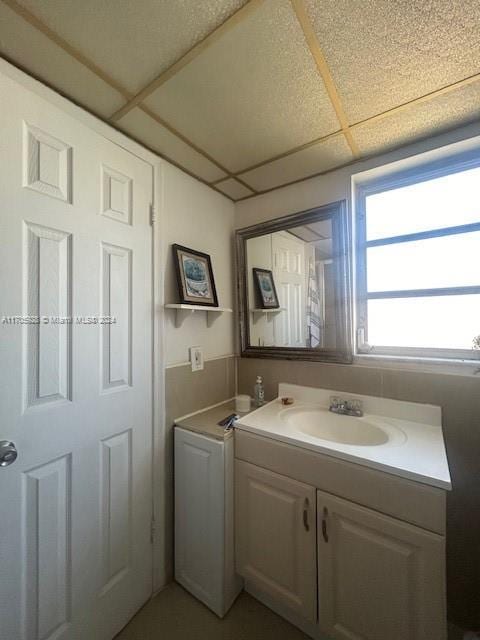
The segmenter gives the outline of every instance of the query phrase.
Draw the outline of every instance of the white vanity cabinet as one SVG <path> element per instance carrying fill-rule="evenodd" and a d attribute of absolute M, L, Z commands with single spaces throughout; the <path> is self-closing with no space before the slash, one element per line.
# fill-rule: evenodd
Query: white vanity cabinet
<path fill-rule="evenodd" d="M 236 529 L 236 569 L 245 579 L 245 589 L 313 637 L 324 640 L 446 640 L 445 581 L 445 494 L 443 490 L 275 441 L 236 429 L 235 439 Z"/>
<path fill-rule="evenodd" d="M 318 599 L 320 628 L 331 638 L 346 640 L 357 638 L 372 640 L 439 640 L 445 638 L 444 583 L 444 564 L 445 548 L 444 537 L 317 490 L 318 538 Z"/>
<path fill-rule="evenodd" d="M 250 464 L 237 460 L 235 466 L 236 502 L 236 551 L 237 571 L 246 579 L 251 581 L 263 592 L 280 604 L 306 619 L 315 622 L 317 613 L 316 590 L 316 497 L 314 488 L 294 480 Z"/>

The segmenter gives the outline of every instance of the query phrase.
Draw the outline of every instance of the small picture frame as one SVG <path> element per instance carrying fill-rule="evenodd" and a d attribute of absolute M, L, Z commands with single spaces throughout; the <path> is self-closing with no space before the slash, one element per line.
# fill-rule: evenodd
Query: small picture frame
<path fill-rule="evenodd" d="M 253 277 L 256 287 L 260 307 L 264 309 L 273 309 L 280 308 L 272 271 L 258 268 L 253 268 Z"/>
<path fill-rule="evenodd" d="M 173 244 L 172 247 L 180 301 L 181 304 L 187 304 L 218 307 L 218 302 L 210 255 L 177 244 Z"/>

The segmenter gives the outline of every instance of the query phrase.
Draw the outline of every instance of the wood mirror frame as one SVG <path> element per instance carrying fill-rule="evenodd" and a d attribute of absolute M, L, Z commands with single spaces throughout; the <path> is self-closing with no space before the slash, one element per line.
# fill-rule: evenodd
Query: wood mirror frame
<path fill-rule="evenodd" d="M 351 270 L 350 233 L 346 202 L 343 200 L 305 211 L 286 216 L 237 230 L 236 237 L 238 303 L 240 324 L 241 357 L 255 357 L 348 363 L 352 363 L 352 343 L 351 298 L 352 294 L 351 283 Z M 336 322 L 336 348 L 309 348 L 266 346 L 251 346 L 250 341 L 250 315 L 248 293 L 247 255 L 246 244 L 248 239 L 327 219 L 331 219 L 334 254 L 336 257 L 334 269 L 336 290 L 335 310 Z"/>

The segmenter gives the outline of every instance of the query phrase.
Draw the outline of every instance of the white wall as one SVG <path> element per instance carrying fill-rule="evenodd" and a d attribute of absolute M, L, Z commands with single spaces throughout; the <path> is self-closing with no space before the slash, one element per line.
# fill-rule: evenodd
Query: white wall
<path fill-rule="evenodd" d="M 171 245 L 175 243 L 207 253 L 211 256 L 218 298 L 219 306 L 233 308 L 234 304 L 234 256 L 233 245 L 234 205 L 230 200 L 166 162 L 163 166 L 163 179 L 162 232 L 164 236 L 164 245 L 163 257 L 165 273 L 165 303 L 178 303 L 178 291 L 175 276 Z M 234 314 L 227 313 L 218 318 L 212 328 L 206 328 L 206 312 L 197 312 L 186 318 L 181 328 L 175 328 L 174 310 L 165 310 L 165 366 L 170 366 L 187 362 L 189 358 L 188 347 L 193 346 L 203 346 L 205 360 L 234 354 Z"/>
<path fill-rule="evenodd" d="M 321 176 L 316 177 L 236 203 L 235 228 L 241 228 L 292 213 L 303 211 L 335 201 L 345 199 L 351 207 L 352 183 L 352 176 L 361 172 L 365 172 L 361 179 L 377 176 L 395 169 L 406 169 L 419 163 L 419 159 L 412 157 L 423 153 L 422 161 L 427 162 L 439 159 L 447 155 L 476 148 L 480 150 L 480 124 L 475 123 L 401 148 L 395 151 L 367 160 L 360 161 L 342 169 L 335 170 Z M 457 149 L 447 147 L 458 142 Z"/>

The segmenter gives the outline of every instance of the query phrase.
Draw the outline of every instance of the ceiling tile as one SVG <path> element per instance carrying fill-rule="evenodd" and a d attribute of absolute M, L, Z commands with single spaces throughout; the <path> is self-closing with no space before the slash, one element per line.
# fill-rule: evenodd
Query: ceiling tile
<path fill-rule="evenodd" d="M 119 128 L 147 146 L 184 167 L 195 175 L 208 182 L 215 181 L 227 175 L 205 158 L 137 107 L 116 123 Z"/>
<path fill-rule="evenodd" d="M 2 2 L 0 2 L 0 54 L 18 66 L 22 67 L 38 78 L 98 115 L 105 117 L 109 115 L 123 104 L 124 100 L 119 94 L 102 80 L 51 41 L 44 35 L 21 18 Z"/>
<path fill-rule="evenodd" d="M 272 188 L 290 182 L 310 176 L 347 163 L 353 160 L 351 151 L 343 135 L 338 135 L 323 142 L 270 163 L 239 176 L 254 188 L 260 191 Z"/>
<path fill-rule="evenodd" d="M 480 4 L 477 0 L 436 0 L 432 1 L 410 0 L 387 1 L 383 0 L 369 0 L 365 2 L 356 0 L 306 0 L 307 8 L 337 86 L 350 123 L 357 122 L 479 72 L 480 66 L 480 40 L 479 36 Z"/>
<path fill-rule="evenodd" d="M 305 226 L 296 227 L 288 229 L 288 232 L 300 239 L 306 242 L 313 242 L 319 239 L 317 235 L 311 230 Z"/>
<path fill-rule="evenodd" d="M 257 10 L 205 51 L 147 99 L 148 105 L 231 170 L 239 170 L 337 130 L 339 125 L 320 76 L 305 41 L 304 35 L 288 0 L 266 0 Z"/>
<path fill-rule="evenodd" d="M 218 183 L 215 186 L 224 193 L 228 196 L 235 200 L 248 196 L 253 194 L 254 192 L 246 187 L 242 184 L 233 178 L 230 178 L 226 180 Z"/>
<path fill-rule="evenodd" d="M 132 93 L 136 93 L 223 22 L 239 8 L 245 4 L 246 0 L 149 0 L 136 1 L 119 0 L 19 0 L 20 3 L 85 55 L 93 60 Z"/>
<path fill-rule="evenodd" d="M 307 226 L 316 233 L 323 238 L 332 238 L 332 224 L 330 219 L 325 220 L 321 220 L 311 223 Z"/>
<path fill-rule="evenodd" d="M 382 119 L 354 127 L 352 132 L 363 154 L 370 154 L 379 153 L 430 135 L 476 120 L 480 120 L 480 80 L 473 84 L 421 103 L 408 107 L 394 115 L 389 116 Z"/>

